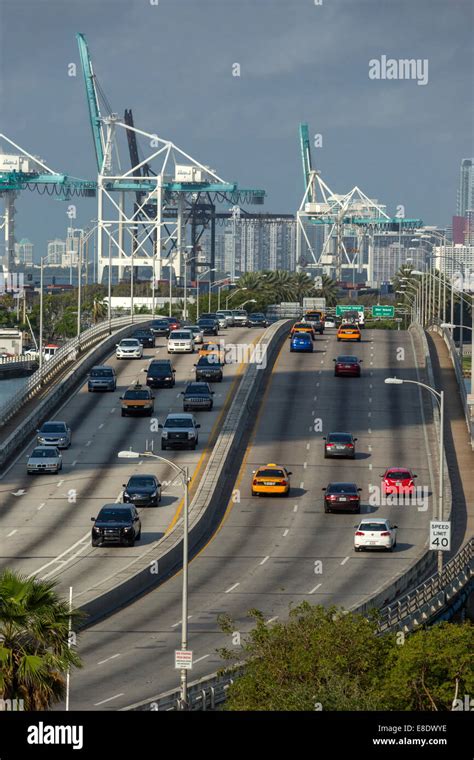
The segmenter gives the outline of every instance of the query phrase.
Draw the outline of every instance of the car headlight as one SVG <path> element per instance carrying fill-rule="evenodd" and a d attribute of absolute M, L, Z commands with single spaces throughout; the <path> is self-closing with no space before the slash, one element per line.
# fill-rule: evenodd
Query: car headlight
<path fill-rule="evenodd" d="M 129 492 L 125 490 L 123 495 L 124 495 L 125 498 L 129 498 L 130 496 Z"/>
<path fill-rule="evenodd" d="M 196 436 L 195 432 L 189 432 L 188 435 L 190 438 L 194 438 Z"/>
<path fill-rule="evenodd" d="M 100 532 L 100 529 L 98 527 L 94 526 L 93 525 L 93 529 L 92 529 L 94 533 L 96 533 Z"/>
<path fill-rule="evenodd" d="M 132 531 L 133 527 L 134 526 L 128 526 L 124 528 L 124 532 L 128 532 Z"/>
<path fill-rule="evenodd" d="M 167 438 L 168 436 L 168 432 L 163 430 L 162 432 L 162 436 L 163 438 Z"/>
<path fill-rule="evenodd" d="M 155 489 L 150 495 L 151 498 L 153 498 L 157 496 L 158 495 L 158 491 Z"/>

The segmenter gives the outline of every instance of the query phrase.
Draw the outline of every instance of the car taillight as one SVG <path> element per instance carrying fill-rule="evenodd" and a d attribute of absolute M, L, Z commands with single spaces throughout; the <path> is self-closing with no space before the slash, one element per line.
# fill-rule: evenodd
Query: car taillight
<path fill-rule="evenodd" d="M 328 497 L 332 500 L 338 499 L 337 498 L 337 496 L 335 495 L 331 495 Z"/>
<path fill-rule="evenodd" d="M 281 485 L 285 486 L 289 484 L 288 483 L 286 480 L 282 480 L 281 482 L 280 480 L 278 484 Z"/>
<path fill-rule="evenodd" d="M 253 481 L 253 485 L 257 485 L 258 482 L 257 479 L 254 479 Z"/>
<path fill-rule="evenodd" d="M 354 447 L 354 444 L 350 443 L 345 445 L 347 445 L 347 447 L 352 448 Z"/>
<path fill-rule="evenodd" d="M 334 447 L 335 444 L 331 443 L 327 443 L 326 446 L 326 448 L 329 448 Z"/>
<path fill-rule="evenodd" d="M 360 531 L 356 531 L 355 535 L 358 536 L 364 536 L 365 534 L 364 532 Z"/>
<path fill-rule="evenodd" d="M 385 537 L 390 536 L 390 532 L 384 531 L 386 532 L 381 532 L 380 535 L 381 536 Z"/>
<path fill-rule="evenodd" d="M 359 498 L 359 496 L 357 495 L 350 495 L 349 498 L 351 500 L 358 500 Z"/>

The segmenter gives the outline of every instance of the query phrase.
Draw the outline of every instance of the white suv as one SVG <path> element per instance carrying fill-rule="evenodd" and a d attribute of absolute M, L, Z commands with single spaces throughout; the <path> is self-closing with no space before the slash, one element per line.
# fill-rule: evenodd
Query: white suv
<path fill-rule="evenodd" d="M 247 322 L 248 316 L 247 311 L 243 310 L 232 310 L 233 321 L 235 326 L 245 326 Z"/>
<path fill-rule="evenodd" d="M 168 339 L 167 349 L 168 353 L 194 353 L 194 339 L 192 330 L 183 329 L 179 329 L 171 332 Z"/>
<path fill-rule="evenodd" d="M 116 359 L 131 358 L 136 358 L 141 359 L 143 355 L 143 347 L 141 343 L 138 339 L 132 338 L 128 338 L 121 340 L 119 344 L 116 344 Z"/>

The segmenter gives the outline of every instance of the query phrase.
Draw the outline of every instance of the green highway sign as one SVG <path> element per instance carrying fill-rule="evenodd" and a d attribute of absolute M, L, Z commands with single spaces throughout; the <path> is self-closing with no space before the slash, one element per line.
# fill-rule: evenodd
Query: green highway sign
<path fill-rule="evenodd" d="M 364 313 L 364 306 L 356 305 L 336 305 L 336 316 L 340 316 L 349 311 L 351 312 L 355 312 L 355 311 Z"/>
<path fill-rule="evenodd" d="M 377 317 L 394 318 L 394 307 L 385 305 L 376 305 L 372 307 L 372 317 Z"/>

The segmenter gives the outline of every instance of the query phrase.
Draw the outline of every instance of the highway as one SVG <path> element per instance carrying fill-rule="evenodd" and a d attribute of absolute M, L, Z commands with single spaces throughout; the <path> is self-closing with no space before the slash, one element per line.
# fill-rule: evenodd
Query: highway
<path fill-rule="evenodd" d="M 337 344 L 333 330 L 317 340 L 314 354 L 291 354 L 286 341 L 275 363 L 235 485 L 241 500 L 230 500 L 223 520 L 214 536 L 192 561 L 189 570 L 189 647 L 194 653 L 194 668 L 189 675 L 190 681 L 217 670 L 223 664 L 215 649 L 232 643 L 219 629 L 217 615 L 228 614 L 235 620 L 235 631 L 243 634 L 253 626 L 246 613 L 251 607 L 261 610 L 267 620 L 285 619 L 290 604 L 304 602 L 344 605 L 347 609 L 365 600 L 402 572 L 425 550 L 433 503 L 429 452 L 436 444 L 431 424 L 424 426 L 418 389 L 414 385 L 390 386 L 382 382 L 388 374 L 417 380 L 416 364 L 410 338 L 407 332 L 364 330 L 361 344 Z M 174 650 L 180 647 L 181 579 L 180 572 L 157 589 L 80 634 L 79 649 L 85 668 L 73 673 L 71 681 L 71 709 L 116 710 L 177 686 L 179 673 L 174 670 Z M 391 518 L 399 527 L 397 547 L 393 553 L 353 553 L 353 535 L 358 516 L 347 514 L 324 514 L 321 489 L 331 480 L 355 480 L 362 489 L 362 513 Z M 379 507 L 369 504 L 369 484 L 380 484 L 380 475 L 387 466 L 410 466 L 418 475 L 417 485 L 428 489 L 430 494 L 427 505 Z M 293 472 L 290 498 L 250 497 L 251 470 L 270 461 L 287 466 Z M 358 437 L 358 452 L 355 461 L 323 459 L 322 435 L 332 430 L 348 430 Z M 352 353 L 363 359 L 362 378 L 334 378 L 333 358 L 342 353 Z M 315 420 L 322 420 L 322 430 L 315 428 Z"/>
<path fill-rule="evenodd" d="M 56 420 L 66 420 L 72 431 L 72 446 L 63 452 L 63 470 L 57 475 L 26 475 L 26 459 L 36 443 L 32 440 L 0 478 L 0 527 L 2 538 L 0 566 L 58 581 L 58 590 L 66 594 L 72 585 L 76 605 L 81 604 L 81 595 L 91 592 L 96 584 L 128 567 L 131 571 L 144 552 L 148 552 L 173 524 L 182 500 L 182 488 L 172 468 L 155 460 L 118 460 L 117 451 L 130 448 L 142 451 L 153 442 L 155 452 L 160 453 L 160 431 L 152 432 L 149 417 L 121 417 L 119 395 L 138 379 L 145 382 L 144 369 L 151 358 L 171 358 L 176 371 L 176 386 L 171 389 L 155 389 L 155 417 L 162 422 L 169 411 L 182 411 L 182 392 L 188 381 L 193 380 L 197 354 L 167 355 L 165 338 L 157 338 L 155 349 L 145 349 L 143 360 L 117 360 L 113 354 L 106 362 L 116 368 L 118 379 L 116 393 L 88 392 L 86 383 L 80 387 L 55 415 Z M 163 483 L 163 497 L 159 508 L 141 508 L 142 538 L 132 547 L 90 547 L 91 517 L 95 517 L 103 504 L 121 500 L 122 486 L 133 473 L 156 473 Z M 242 373 L 245 365 L 230 364 L 224 370 L 224 382 L 214 384 L 214 411 L 200 413 L 199 445 L 195 451 L 180 451 L 163 453 L 179 465 L 188 465 L 191 478 L 191 494 L 202 473 L 219 426 L 226 402 L 231 400 L 234 385 Z M 248 343 L 260 337 L 261 332 L 242 328 L 233 328 L 219 332 L 226 342 Z"/>

